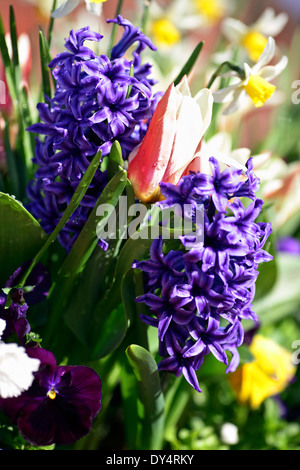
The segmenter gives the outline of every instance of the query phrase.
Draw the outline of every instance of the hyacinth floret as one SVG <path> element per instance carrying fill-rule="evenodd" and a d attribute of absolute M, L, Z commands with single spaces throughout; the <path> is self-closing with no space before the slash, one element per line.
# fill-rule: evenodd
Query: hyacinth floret
<path fill-rule="evenodd" d="M 158 204 L 162 209 L 181 206 L 182 216 L 196 220 L 196 211 L 203 210 L 204 237 L 202 242 L 191 246 L 190 241 L 185 235 L 180 237 L 178 249 L 168 250 L 161 237 L 154 240 L 152 244 L 149 259 L 134 262 L 133 267 L 142 271 L 144 279 L 144 294 L 137 298 L 138 302 L 145 303 L 149 308 L 149 315 L 140 315 L 143 322 L 158 329 L 159 348 L 158 352 L 162 359 L 158 365 L 159 369 L 173 373 L 177 376 L 183 375 L 195 390 L 201 391 L 197 377 L 197 372 L 207 355 L 211 354 L 219 361 L 226 365 L 226 372 L 233 372 L 239 364 L 240 358 L 238 350 L 244 340 L 244 330 L 242 322 L 245 319 L 257 322 L 258 318 L 252 307 L 259 264 L 271 260 L 272 256 L 263 248 L 272 230 L 271 224 L 258 221 L 264 202 L 255 195 L 259 187 L 259 179 L 254 175 L 252 159 L 248 160 L 245 173 L 232 167 L 228 167 L 222 171 L 216 158 L 210 157 L 211 174 L 191 173 L 182 177 L 177 185 L 164 182 L 159 185 L 163 198 Z"/>
<path fill-rule="evenodd" d="M 91 31 L 88 26 L 71 32 L 65 42 L 65 51 L 58 54 L 49 64 L 56 84 L 53 97 L 45 96 L 45 100 L 37 105 L 40 120 L 27 129 L 37 135 L 35 155 L 33 161 L 37 166 L 34 178 L 28 185 L 27 192 L 29 199 L 28 209 L 40 222 L 45 231 L 49 233 L 53 231 L 72 197 L 93 156 L 98 152 L 102 151 L 102 159 L 108 155 L 114 141 L 118 140 L 121 145 L 124 161 L 133 148 L 140 143 L 144 135 L 160 94 L 152 92 L 154 81 L 149 77 L 151 65 L 142 63 L 141 54 L 146 46 L 155 51 L 155 47 L 141 31 L 119 15 L 116 19 L 108 20 L 124 28 L 124 34 L 112 49 L 110 57 L 103 54 L 99 55 L 91 48 L 85 45 L 85 41 L 100 42 L 103 36 Z M 97 170 L 89 189 L 80 204 L 59 235 L 59 241 L 64 248 L 69 251 L 86 221 L 91 209 L 108 182 L 107 172 L 103 164 Z M 127 59 L 124 54 L 133 43 L 137 43 L 131 59 Z M 107 243 L 100 240 L 99 244 L 103 249 L 107 249 Z"/>

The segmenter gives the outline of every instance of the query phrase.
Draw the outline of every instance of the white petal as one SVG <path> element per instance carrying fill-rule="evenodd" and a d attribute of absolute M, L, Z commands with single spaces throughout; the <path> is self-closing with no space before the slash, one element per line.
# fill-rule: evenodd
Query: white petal
<path fill-rule="evenodd" d="M 99 16 L 101 15 L 102 11 L 102 3 L 98 3 L 90 2 L 89 0 L 85 0 L 86 4 L 86 7 L 89 13 Z"/>
<path fill-rule="evenodd" d="M 185 74 L 179 83 L 175 88 L 176 90 L 184 96 L 191 96 L 190 88 L 189 88 L 187 76 Z"/>
<path fill-rule="evenodd" d="M 208 128 L 211 122 L 212 115 L 213 101 L 213 96 L 212 91 L 206 88 L 199 91 L 194 98 L 200 109 L 202 117 L 202 121 L 203 123 L 201 133 L 202 131 L 201 139 L 204 134 Z"/>
<path fill-rule="evenodd" d="M 222 131 L 224 132 L 219 132 L 217 133 L 206 142 L 205 143 L 206 145 L 204 146 L 205 154 L 211 154 L 210 157 L 213 153 L 212 152 L 217 151 L 222 152 L 228 155 L 231 151 L 232 145 L 232 137 L 228 132 Z M 202 151 L 203 146 L 202 144 L 201 149 Z"/>
<path fill-rule="evenodd" d="M 52 17 L 55 18 L 60 18 L 65 16 L 72 12 L 78 5 L 80 1 L 81 0 L 68 0 L 64 3 L 57 9 L 52 13 Z"/>
<path fill-rule="evenodd" d="M 271 8 L 267 8 L 262 14 L 258 20 L 254 23 L 252 29 L 256 30 L 260 32 L 266 36 L 275 36 L 279 34 L 284 28 L 288 21 L 288 15 L 283 12 L 277 15 L 276 15 L 275 11 Z"/>
<path fill-rule="evenodd" d="M 246 96 L 247 97 L 246 93 L 243 88 L 238 88 L 235 92 L 233 96 L 232 102 L 227 106 L 223 112 L 223 114 L 228 115 L 233 113 L 237 111 L 242 108 L 243 108 L 245 100 Z"/>
<path fill-rule="evenodd" d="M 29 357 L 24 348 L 14 343 L 0 343 L 0 396 L 3 398 L 14 397 L 19 395 L 30 387 L 34 379 L 33 373 L 38 370 L 40 363 L 38 359 Z"/>
<path fill-rule="evenodd" d="M 266 45 L 262 53 L 257 62 L 253 67 L 252 70 L 254 74 L 258 73 L 261 69 L 263 67 L 271 61 L 275 53 L 275 42 L 274 38 L 270 37 L 269 37 Z"/>
<path fill-rule="evenodd" d="M 5 320 L 4 320 L 0 318 L 0 339 L 1 339 L 3 332 L 6 326 L 6 324 Z"/>
<path fill-rule="evenodd" d="M 233 98 L 234 93 L 239 87 L 241 83 L 240 81 L 239 84 L 232 85 L 222 89 L 215 91 L 213 94 L 214 101 L 218 103 L 229 103 Z"/>
<path fill-rule="evenodd" d="M 288 60 L 287 56 L 283 56 L 279 62 L 276 65 L 272 66 L 266 66 L 262 68 L 259 74 L 261 77 L 268 81 L 269 81 L 276 77 L 286 68 L 288 61 Z"/>
<path fill-rule="evenodd" d="M 249 28 L 243 23 L 239 20 L 232 18 L 227 18 L 223 20 L 222 30 L 224 34 L 230 41 L 235 42 L 239 42 L 242 37 L 248 32 Z"/>

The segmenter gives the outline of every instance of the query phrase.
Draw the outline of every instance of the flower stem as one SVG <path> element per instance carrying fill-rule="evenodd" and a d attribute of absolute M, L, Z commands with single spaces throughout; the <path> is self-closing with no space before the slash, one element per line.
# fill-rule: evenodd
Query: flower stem
<path fill-rule="evenodd" d="M 240 67 L 228 61 L 225 61 L 219 66 L 212 76 L 208 83 L 206 87 L 210 89 L 212 85 L 218 76 L 222 74 L 223 70 L 225 67 L 229 68 L 229 70 L 236 72 L 237 75 L 242 79 L 246 78 L 245 77 L 245 73 L 244 70 Z"/>
<path fill-rule="evenodd" d="M 110 56 L 110 53 L 113 47 L 115 39 L 117 27 L 117 23 L 113 23 L 113 25 L 110 39 L 109 43 L 108 52 L 108 56 Z M 123 0 L 119 0 L 117 6 L 115 15 L 115 19 L 120 13 L 122 8 Z"/>

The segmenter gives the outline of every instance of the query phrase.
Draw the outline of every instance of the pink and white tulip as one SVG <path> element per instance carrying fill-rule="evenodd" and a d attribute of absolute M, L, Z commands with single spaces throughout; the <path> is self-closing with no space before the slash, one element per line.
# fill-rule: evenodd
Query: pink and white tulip
<path fill-rule="evenodd" d="M 160 196 L 159 182 L 168 182 L 177 184 L 189 163 L 193 160 L 201 140 L 211 121 L 213 101 L 212 92 L 208 89 L 202 89 L 192 98 L 186 75 L 177 86 L 171 84 L 159 102 L 150 122 L 148 130 L 141 144 L 130 153 L 129 160 L 128 177 L 132 184 L 136 196 L 144 203 L 149 203 L 158 200 Z"/>

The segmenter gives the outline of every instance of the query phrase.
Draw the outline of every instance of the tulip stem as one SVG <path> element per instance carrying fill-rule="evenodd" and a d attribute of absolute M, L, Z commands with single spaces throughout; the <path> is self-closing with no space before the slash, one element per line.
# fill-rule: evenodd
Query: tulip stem
<path fill-rule="evenodd" d="M 241 79 L 245 79 L 245 74 L 244 70 L 240 67 L 228 61 L 225 61 L 219 66 L 212 76 L 208 83 L 206 88 L 211 88 L 212 85 L 218 76 L 223 72 L 223 68 L 227 67 L 230 70 L 236 72 L 236 73 Z"/>

